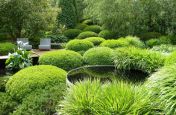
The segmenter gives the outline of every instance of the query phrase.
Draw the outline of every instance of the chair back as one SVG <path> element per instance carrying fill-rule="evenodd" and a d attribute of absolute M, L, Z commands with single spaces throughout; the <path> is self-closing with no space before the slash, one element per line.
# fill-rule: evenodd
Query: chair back
<path fill-rule="evenodd" d="M 40 45 L 51 45 L 51 39 L 49 38 L 42 38 L 44 39 L 40 39 Z"/>
<path fill-rule="evenodd" d="M 20 41 L 24 43 L 28 43 L 29 44 L 28 38 L 17 38 L 17 43 Z"/>

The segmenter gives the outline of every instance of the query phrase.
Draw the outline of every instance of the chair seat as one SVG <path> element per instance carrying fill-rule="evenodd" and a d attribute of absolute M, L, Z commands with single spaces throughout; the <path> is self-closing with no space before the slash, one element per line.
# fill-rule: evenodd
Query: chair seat
<path fill-rule="evenodd" d="M 28 50 L 32 50 L 32 45 L 26 45 L 25 44 L 24 49 Z"/>
<path fill-rule="evenodd" d="M 50 50 L 51 49 L 51 45 L 39 45 L 39 49 L 42 50 Z"/>

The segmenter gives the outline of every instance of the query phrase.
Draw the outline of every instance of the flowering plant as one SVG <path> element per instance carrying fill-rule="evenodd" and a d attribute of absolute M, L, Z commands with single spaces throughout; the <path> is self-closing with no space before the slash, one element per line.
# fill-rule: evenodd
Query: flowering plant
<path fill-rule="evenodd" d="M 17 43 L 18 47 L 18 49 L 14 51 L 15 52 L 11 54 L 10 52 L 8 56 L 9 57 L 6 61 L 6 68 L 11 71 L 17 71 L 24 68 L 32 65 L 32 60 L 30 56 L 30 51 L 27 51 L 24 49 L 25 45 L 29 44 L 27 43 L 23 43 L 22 41 L 18 41 Z"/>

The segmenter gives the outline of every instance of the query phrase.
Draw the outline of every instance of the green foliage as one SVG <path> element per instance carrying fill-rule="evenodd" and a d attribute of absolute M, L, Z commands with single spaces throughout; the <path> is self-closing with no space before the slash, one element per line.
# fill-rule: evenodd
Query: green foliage
<path fill-rule="evenodd" d="M 6 89 L 8 94 L 16 100 L 22 101 L 22 99 L 29 95 L 32 92 L 38 89 L 43 89 L 47 87 L 52 87 L 56 85 L 58 85 L 62 83 L 65 83 L 66 72 L 63 70 L 59 68 L 53 66 L 45 65 L 42 65 L 38 66 L 34 66 L 26 68 L 18 72 L 10 78 L 6 85 Z"/>
<path fill-rule="evenodd" d="M 104 41 L 104 42 L 99 45 L 103 47 L 116 48 L 129 46 L 129 43 L 127 41 L 123 40 L 108 40 Z"/>
<path fill-rule="evenodd" d="M 35 90 L 37 91 L 33 92 L 30 94 L 25 98 L 23 100 L 22 104 L 21 104 L 17 107 L 16 111 L 13 112 L 13 115 L 33 115 L 31 114 L 40 115 L 52 115 L 57 112 L 56 111 L 55 108 L 56 106 L 63 97 L 62 98 L 64 91 L 65 93 L 66 88 L 66 84 L 63 82 L 58 85 L 51 87 L 43 89 Z"/>
<path fill-rule="evenodd" d="M 145 46 L 144 42 L 141 41 L 138 37 L 128 36 L 127 37 L 118 39 L 118 41 L 120 41 L 125 43 L 125 42 L 129 44 L 129 46 L 133 46 L 141 48 L 144 48 Z"/>
<path fill-rule="evenodd" d="M 92 25 L 87 27 L 83 30 L 86 31 L 91 31 L 97 33 L 98 33 L 102 30 L 100 26 L 96 25 Z"/>
<path fill-rule="evenodd" d="M 145 41 L 155 38 L 160 38 L 158 37 L 163 36 L 159 33 L 155 32 L 149 32 L 141 34 L 138 36 L 142 39 L 141 40 Z"/>
<path fill-rule="evenodd" d="M 6 55 L 11 52 L 12 52 L 17 48 L 16 45 L 15 45 L 11 43 L 6 42 L 4 43 L 0 43 L 0 56 L 5 55 Z"/>
<path fill-rule="evenodd" d="M 115 114 L 113 115 L 121 114 L 119 115 L 135 114 L 133 115 L 142 114 L 154 114 L 153 111 L 156 107 L 151 104 L 150 98 L 146 93 L 144 88 L 140 88 L 131 84 L 126 83 L 122 82 L 115 82 L 107 84 L 101 84 L 100 81 L 92 81 L 88 80 L 83 82 L 78 83 L 69 89 L 68 88 L 68 92 L 65 97 L 61 104 L 62 107 L 61 110 L 57 110 L 63 114 L 70 115 L 95 115 L 93 114 L 100 115 L 108 115 Z"/>
<path fill-rule="evenodd" d="M 163 66 L 164 65 L 165 57 L 159 53 L 157 52 L 152 51 L 144 49 L 142 49 L 131 47 L 128 47 L 124 48 L 120 48 L 115 50 L 113 55 L 114 55 L 113 57 L 116 68 L 122 70 L 140 70 L 147 73 L 151 73 L 155 71 L 159 68 Z"/>
<path fill-rule="evenodd" d="M 4 76 L 6 77 L 0 77 L 0 92 L 5 92 L 5 86 L 8 80 L 9 80 L 9 76 Z"/>
<path fill-rule="evenodd" d="M 93 43 L 87 40 L 78 40 L 74 39 L 76 40 L 72 40 L 67 43 L 66 48 L 66 49 L 71 50 L 78 52 L 82 52 L 83 51 L 84 52 L 88 50 L 89 49 L 94 47 Z"/>
<path fill-rule="evenodd" d="M 114 33 L 108 30 L 102 30 L 99 34 L 98 36 L 106 39 L 110 39 L 114 38 L 115 34 L 114 36 Z"/>
<path fill-rule="evenodd" d="M 152 47 L 157 45 L 166 44 L 171 44 L 171 39 L 170 41 L 169 37 L 165 36 L 162 36 L 157 39 L 155 38 L 156 39 L 151 39 L 147 41 L 146 40 L 146 44 L 148 47 Z"/>
<path fill-rule="evenodd" d="M 91 19 L 87 19 L 83 21 L 82 24 L 93 25 L 94 24 L 92 20 Z"/>
<path fill-rule="evenodd" d="M 89 25 L 82 23 L 80 23 L 76 25 L 75 29 L 83 30 Z"/>
<path fill-rule="evenodd" d="M 45 0 L 37 0 L 39 1 L 33 0 L 11 0 L 5 1 L 7 0 L 1 0 L 0 3 L 0 21 L 1 19 L 0 29 L 2 28 L 4 31 L 12 36 L 12 38 L 18 38 L 26 36 L 30 38 L 31 37 L 41 37 L 41 33 L 44 31 L 51 29 L 55 23 L 56 18 L 58 11 L 58 7 L 56 6 L 51 5 L 51 1 Z M 14 12 L 15 10 L 15 14 Z"/>
<path fill-rule="evenodd" d="M 96 47 L 98 48 L 93 48 L 89 50 L 86 52 L 85 53 L 83 56 L 84 62 L 89 65 L 113 65 L 112 55 L 113 51 L 112 49 L 105 47 Z"/>
<path fill-rule="evenodd" d="M 155 46 L 150 50 L 157 51 L 163 53 L 170 53 L 174 51 L 176 51 L 176 46 L 168 44 L 164 44 L 156 46 Z"/>
<path fill-rule="evenodd" d="M 85 10 L 85 15 L 91 18 L 99 20 L 100 23 L 107 29 L 109 29 L 119 34 L 124 36 L 129 35 L 137 35 L 141 33 L 152 32 L 157 32 L 166 34 L 171 33 L 175 33 L 175 24 L 176 18 L 174 17 L 176 14 L 176 9 L 174 8 L 176 5 L 176 1 L 172 0 L 134 0 L 132 1 L 126 0 L 85 0 L 84 1 L 87 6 Z"/>
<path fill-rule="evenodd" d="M 11 36 L 7 33 L 0 33 L 0 41 L 2 41 L 3 42 L 11 39 Z M 0 29 L 0 31 L 1 31 L 1 30 Z"/>
<path fill-rule="evenodd" d="M 6 68 L 11 71 L 17 71 L 26 67 L 32 66 L 32 58 L 30 56 L 30 52 L 22 49 L 19 49 L 17 50 L 12 54 L 9 53 L 9 58 L 6 60 L 5 65 L 6 63 Z"/>
<path fill-rule="evenodd" d="M 66 25 L 67 28 L 71 28 L 75 26 L 76 26 L 77 22 L 78 22 L 76 12 L 74 1 L 75 0 L 59 0 L 59 7 L 61 8 L 61 12 L 58 17 L 58 23 L 64 25 Z"/>
<path fill-rule="evenodd" d="M 46 37 L 51 38 L 51 42 L 54 43 L 63 43 L 68 41 L 68 39 L 65 35 L 59 34 L 56 35 L 52 34 L 54 35 L 49 35 Z"/>
<path fill-rule="evenodd" d="M 12 99 L 8 94 L 0 92 L 0 114 L 3 115 L 8 115 L 14 111 L 16 106 L 18 105 L 17 102 L 13 101 Z"/>
<path fill-rule="evenodd" d="M 96 46 L 100 45 L 101 43 L 105 41 L 105 39 L 100 37 L 91 37 L 84 39 L 87 40 L 91 42 Z"/>
<path fill-rule="evenodd" d="M 69 70 L 82 66 L 83 62 L 83 60 L 82 56 L 78 53 L 73 51 L 67 50 L 57 50 L 59 51 L 54 51 L 48 52 L 44 54 L 41 56 L 40 56 L 39 60 L 39 64 L 44 65 L 52 65 L 56 66 L 65 70 Z"/>
<path fill-rule="evenodd" d="M 69 29 L 65 31 L 64 34 L 64 35 L 70 39 L 73 39 L 77 37 L 82 31 L 78 29 Z"/>
<path fill-rule="evenodd" d="M 80 33 L 77 38 L 80 39 L 84 39 L 90 37 L 97 37 L 99 35 L 97 33 L 89 31 L 85 31 L 85 32 Z"/>
<path fill-rule="evenodd" d="M 171 35 L 167 37 L 170 39 L 172 44 L 175 45 L 176 45 L 176 35 Z"/>
<path fill-rule="evenodd" d="M 173 65 L 164 67 L 159 71 L 152 75 L 148 80 L 145 85 L 147 88 L 151 96 L 155 98 L 155 102 L 159 105 L 158 106 L 164 110 L 164 114 L 168 115 L 172 115 L 176 114 L 176 103 L 175 105 L 176 99 L 176 93 L 175 95 L 176 89 L 176 74 L 175 70 L 176 66 L 174 63 Z"/>
<path fill-rule="evenodd" d="M 172 53 L 166 58 L 165 65 L 172 65 L 176 63 L 176 51 Z"/>

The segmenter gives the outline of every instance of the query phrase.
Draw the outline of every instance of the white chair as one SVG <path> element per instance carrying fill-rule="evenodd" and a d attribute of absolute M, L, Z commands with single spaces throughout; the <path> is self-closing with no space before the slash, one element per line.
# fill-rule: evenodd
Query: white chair
<path fill-rule="evenodd" d="M 32 45 L 29 45 L 29 43 L 28 38 L 17 38 L 17 45 L 20 41 L 21 42 L 26 45 L 21 46 L 25 49 L 28 50 L 32 50 Z"/>
<path fill-rule="evenodd" d="M 40 50 L 50 50 L 51 48 L 51 39 L 49 38 L 44 38 L 40 39 L 39 51 Z"/>

